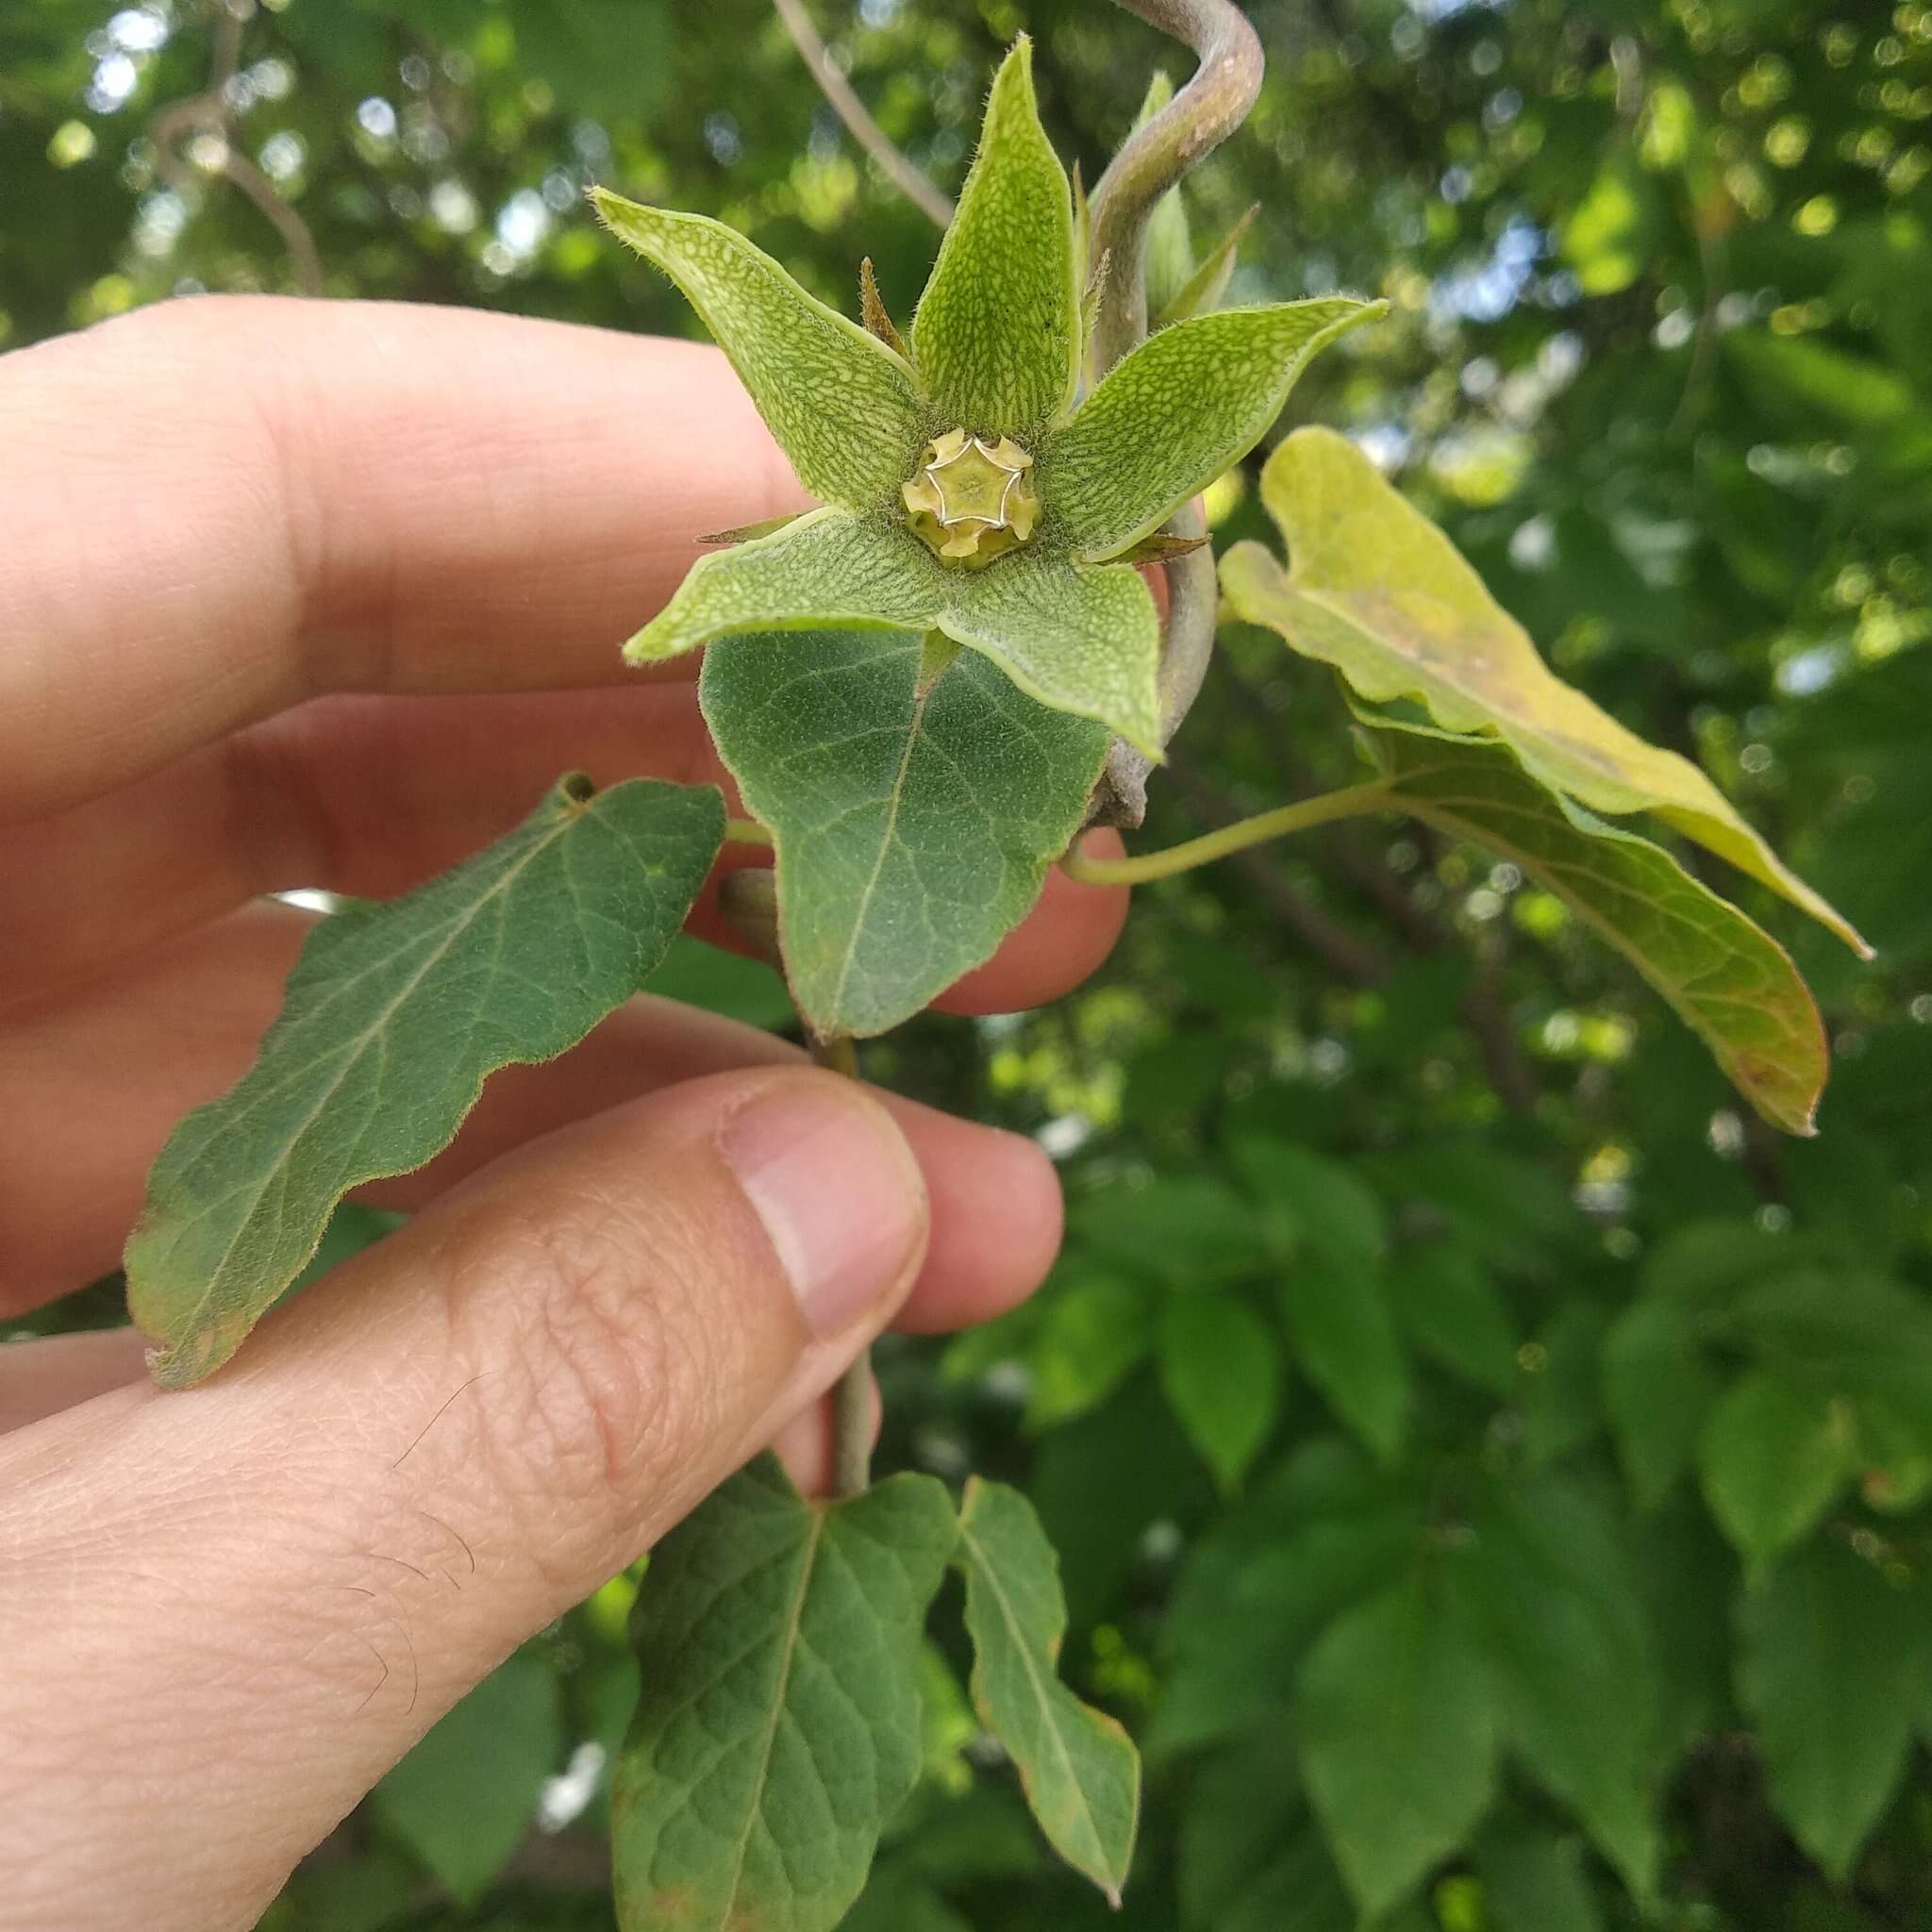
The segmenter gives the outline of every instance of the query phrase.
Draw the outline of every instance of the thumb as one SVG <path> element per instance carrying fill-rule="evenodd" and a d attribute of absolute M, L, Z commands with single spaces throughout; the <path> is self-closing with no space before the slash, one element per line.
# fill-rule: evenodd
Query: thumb
<path fill-rule="evenodd" d="M 854 1083 L 813 1070 L 760 1068 L 693 1081 L 575 1125 L 493 1165 L 270 1320 L 231 1367 L 187 1393 L 123 1389 L 0 1443 L 0 1656 L 8 1840 L 36 1847 L 0 1904 L 0 1926 L 120 1926 L 132 1895 L 155 1932 L 251 1926 L 290 1869 L 447 1707 L 508 1652 L 625 1565 L 828 1385 L 891 1317 L 918 1270 L 927 1237 L 926 1190 L 890 1114 Z"/>

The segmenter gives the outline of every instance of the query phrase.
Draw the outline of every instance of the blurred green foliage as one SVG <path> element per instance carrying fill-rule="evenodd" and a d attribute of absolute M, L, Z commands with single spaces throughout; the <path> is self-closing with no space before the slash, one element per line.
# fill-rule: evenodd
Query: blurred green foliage
<path fill-rule="evenodd" d="M 1380 1932 L 1866 1932 L 1932 1924 L 1932 7 L 1842 0 L 1257 0 L 1272 71 L 1254 122 L 1191 188 L 1196 233 L 1217 233 L 1257 200 L 1233 298 L 1386 292 L 1395 315 L 1312 372 L 1294 411 L 1351 430 L 1461 543 L 1560 670 L 1646 736 L 1690 750 L 1882 950 L 1864 969 L 1746 890 L 1821 989 L 1840 1063 L 1816 1142 L 1781 1141 L 1740 1112 L 1696 1044 L 1615 959 L 1505 865 L 1396 824 L 1345 827 L 1143 892 L 1114 965 L 1057 1011 L 982 1023 L 925 1020 L 872 1052 L 877 1078 L 1037 1134 L 1061 1162 L 1071 1204 L 1068 1255 L 1044 1293 L 991 1332 L 888 1352 L 885 1462 L 1024 1485 L 1063 1551 L 1072 1680 L 1130 1724 L 1152 1756 L 1142 1855 L 1119 1917 L 1046 1861 L 959 1691 L 960 1656 L 929 1655 L 924 1778 L 851 1924 L 871 1932 L 1117 1925 L 1183 1932 L 1349 1932 L 1369 1900 Z M 739 224 L 822 294 L 849 305 L 862 250 L 902 317 L 929 260 L 932 233 L 858 155 L 758 0 L 286 0 L 245 20 L 229 90 L 235 142 L 307 224 L 329 292 L 487 305 L 634 330 L 691 329 L 669 287 L 596 234 L 578 198 L 591 178 Z M 192 135 L 157 153 L 155 117 L 207 88 L 215 26 L 192 6 L 0 0 L 0 338 L 16 345 L 181 291 L 292 287 L 284 238 Z M 623 1577 L 535 1642 L 445 1723 L 298 1874 L 269 1922 L 285 1932 L 607 1927 L 601 1769 L 634 1696 Z M 858 89 L 913 158 L 956 188 L 991 64 L 1015 29 L 1034 33 L 1048 123 L 1091 181 L 1168 48 L 1102 0 L 868 0 L 817 8 Z M 1156 801 L 1156 840 L 1354 775 L 1344 720 L 1326 680 L 1259 633 L 1235 632 Z M 1221 537 L 1266 534 L 1238 477 L 1215 492 Z M 718 1002 L 769 1022 L 773 988 L 735 966 Z M 681 948 L 677 987 L 702 1000 L 714 978 Z"/>

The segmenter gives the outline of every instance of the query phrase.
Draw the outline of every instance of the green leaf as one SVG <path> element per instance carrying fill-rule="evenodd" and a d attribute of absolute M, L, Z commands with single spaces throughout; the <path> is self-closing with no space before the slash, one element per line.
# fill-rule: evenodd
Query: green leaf
<path fill-rule="evenodd" d="M 1023 1425 L 1033 1431 L 1046 1431 L 1090 1411 L 1108 1397 L 1147 1355 L 1154 1335 L 1153 1304 L 1156 1292 L 1144 1280 L 1124 1274 L 1077 1274 L 1066 1282 L 1057 1278 L 1034 1299 L 1042 1304 L 1040 1319 L 1024 1355 L 1030 1381 Z"/>
<path fill-rule="evenodd" d="M 1260 209 L 1257 203 L 1241 215 L 1191 275 L 1155 312 L 1153 326 L 1159 330 L 1218 308 L 1233 278 L 1240 244 Z"/>
<path fill-rule="evenodd" d="M 1526 1479 L 1487 1484 L 1474 1497 L 1467 1523 L 1474 1546 L 1448 1575 L 1486 1649 L 1501 1696 L 1507 1739 L 1531 1774 L 1569 1807 L 1632 1889 L 1644 1894 L 1652 1882 L 1658 1847 L 1652 1786 L 1661 1688 L 1647 1613 L 1617 1519 L 1596 1494 L 1568 1475 L 1548 1472 Z"/>
<path fill-rule="evenodd" d="M 1104 726 L 1041 708 L 975 653 L 958 653 L 936 678 L 919 635 L 899 631 L 736 638 L 708 651 L 701 688 L 705 717 L 751 811 L 771 830 L 776 854 L 781 941 L 791 986 L 807 1019 L 821 1035 L 870 1036 L 895 1026 L 991 955 L 1034 906 L 1047 870 L 1077 833 L 1108 748 Z"/>
<path fill-rule="evenodd" d="M 1501 746 L 1385 725 L 1380 719 L 1370 742 L 1390 782 L 1390 804 L 1511 859 L 1621 952 L 1705 1042 L 1740 1091 L 1773 1123 L 1795 1134 L 1808 1134 L 1829 1066 L 1823 1024 L 1806 986 L 1785 951 L 1740 912 L 1707 890 L 1659 846 L 1600 822 L 1526 775 L 1514 756 Z"/>
<path fill-rule="evenodd" d="M 1653 1510 L 1660 1505 L 1693 1463 L 1705 1422 L 1720 1392 L 1719 1379 L 1704 1359 L 1691 1321 L 1681 1305 L 1660 1299 L 1637 1302 L 1622 1315 L 1607 1336 L 1602 1357 L 1603 1394 L 1624 1473 L 1639 1509 Z"/>
<path fill-rule="evenodd" d="M 1292 1264 L 1285 1274 L 1282 1300 L 1299 1364 L 1337 1414 L 1378 1457 L 1393 1459 L 1406 1439 L 1411 1392 L 1409 1366 L 1397 1333 L 1379 1270 L 1359 1263 L 1346 1264 L 1312 1259 Z"/>
<path fill-rule="evenodd" d="M 1040 122 L 1033 89 L 1030 42 L 1023 36 L 1015 42 L 993 82 L 977 151 L 912 324 L 914 357 L 926 399 L 947 426 L 1012 437 L 1024 444 L 1071 400 L 1077 374 L 1078 321 L 1071 193 L 1066 175 Z"/>
<path fill-rule="evenodd" d="M 376 1809 L 427 1864 L 454 1898 L 465 1906 L 477 1903 L 532 1824 L 543 1784 L 560 1766 L 566 1744 L 556 1674 L 541 1657 L 519 1654 L 502 1665 L 443 1717 L 375 1788 L 372 1799 Z"/>
<path fill-rule="evenodd" d="M 1647 810 L 1751 874 L 1820 921 L 1864 957 L 1870 950 L 1847 922 L 1783 865 L 1698 767 L 1674 753 L 1647 744 L 1547 670 L 1527 635 L 1493 599 L 1444 534 L 1407 503 L 1346 439 L 1327 429 L 1303 428 L 1279 444 L 1262 473 L 1262 498 L 1287 542 L 1292 568 L 1286 573 L 1260 544 L 1239 543 L 1222 559 L 1223 587 L 1237 617 L 1274 628 L 1298 652 L 1335 665 L 1362 698 L 1377 704 L 1408 697 L 1422 702 L 1441 728 L 1455 733 L 1494 733 L 1514 750 L 1534 779 L 1596 811 L 1618 815 Z"/>
<path fill-rule="evenodd" d="M 1822 1391 L 1801 1388 L 1774 1372 L 1754 1370 L 1738 1378 L 1710 1413 L 1701 1436 L 1700 1463 L 1705 1497 L 1724 1535 L 1745 1557 L 1762 1562 L 1791 1547 L 1813 1529 L 1857 1470 L 1857 1421 L 1849 1406 Z"/>
<path fill-rule="evenodd" d="M 1069 1205 L 1069 1235 L 1079 1246 L 1180 1289 L 1198 1289 L 1265 1271 L 1271 1259 L 1261 1228 L 1244 1197 L 1217 1176 L 1165 1174 L 1139 1187 L 1118 1184 L 1075 1199 Z"/>
<path fill-rule="evenodd" d="M 915 1786 L 921 1762 L 920 1677 L 923 1622 L 953 1550 L 958 1525 L 945 1487 L 926 1475 L 897 1474 L 852 1500 L 822 1506 L 802 1499 L 769 1455 L 729 1481 L 658 1546 L 632 1621 L 644 1693 L 614 1775 L 612 1844 L 619 1923 L 629 1932 L 829 1932 L 862 1891 L 883 1825 Z"/>
<path fill-rule="evenodd" d="M 1018 553 L 980 572 L 949 568 L 903 526 L 824 509 L 802 516 L 776 532 L 699 559 L 662 610 L 625 645 L 625 656 L 635 664 L 663 659 L 735 633 L 811 629 L 938 629 L 991 658 L 1025 694 L 1058 711 L 1097 720 L 1158 755 L 1159 626 L 1151 592 L 1130 567 L 1091 568 L 1042 554 Z"/>
<path fill-rule="evenodd" d="M 946 603 L 961 573 L 948 571 L 908 529 L 824 508 L 794 519 L 776 531 L 699 558 L 662 610 L 625 643 L 623 655 L 632 663 L 654 662 L 682 654 L 720 637 L 746 632 L 855 627 L 924 629 Z"/>
<path fill-rule="evenodd" d="M 1161 631 L 1152 594 L 1139 572 L 1129 567 L 1097 568 L 1024 552 L 980 572 L 948 571 L 953 595 L 932 621 L 949 636 L 991 657 L 1024 691 L 1045 705 L 1103 723 L 1152 757 L 1160 757 L 1160 713 L 1158 684 Z"/>
<path fill-rule="evenodd" d="M 1820 1540 L 1780 1565 L 1764 1583 L 1745 1591 L 1739 1605 L 1737 1694 L 1755 1724 L 1768 1771 L 1772 1803 L 1807 1852 L 1840 1884 L 1849 1878 L 1861 1847 L 1889 1802 L 1906 1760 L 1914 1713 L 1922 1704 L 1932 1661 L 1932 1623 L 1923 1589 L 1913 1589 L 1835 1541 Z"/>
<path fill-rule="evenodd" d="M 1438 1241 L 1400 1251 L 1385 1275 L 1391 1302 L 1417 1346 L 1457 1375 L 1496 1395 L 1509 1398 L 1517 1391 L 1519 1334 L 1491 1273 L 1477 1257 L 1458 1246 Z"/>
<path fill-rule="evenodd" d="M 1163 329 L 1126 356 L 1037 453 L 1039 488 L 1047 514 L 1081 558 L 1097 559 L 1116 555 L 1159 526 L 1173 511 L 1252 449 L 1279 415 L 1298 376 L 1317 353 L 1349 330 L 1386 312 L 1386 304 L 1326 296 L 1304 302 L 1205 314 Z"/>
<path fill-rule="evenodd" d="M 1427 1570 L 1419 1566 L 1405 1582 L 1357 1605 L 1329 1627 L 1302 1666 L 1297 1711 L 1304 1778 L 1341 1872 L 1365 1916 L 1374 1919 L 1412 1891 L 1438 1863 L 1460 1846 L 1492 1801 L 1496 1780 L 1498 1745 L 1485 1665 L 1431 1584 Z"/>
<path fill-rule="evenodd" d="M 1377 1195 L 1349 1167 L 1277 1136 L 1239 1135 L 1230 1141 L 1228 1152 L 1237 1171 L 1259 1198 L 1269 1232 L 1286 1251 L 1341 1268 L 1376 1268 L 1388 1244 L 1387 1217 Z"/>
<path fill-rule="evenodd" d="M 1603 1932 L 1603 1920 L 1586 1874 L 1582 1846 L 1574 1838 L 1556 1836 L 1548 1827 L 1511 1820 L 1484 1832 L 1474 1850 L 1474 1868 L 1482 1883 L 1487 1924 L 1495 1932 Z"/>
<path fill-rule="evenodd" d="M 514 832 L 441 876 L 395 901 L 355 905 L 322 921 L 307 941 L 256 1064 L 233 1091 L 183 1119 L 158 1156 L 125 1260 L 134 1322 L 158 1343 L 154 1373 L 167 1386 L 187 1386 L 219 1368 L 315 1252 L 336 1202 L 359 1184 L 416 1169 L 449 1143 L 491 1072 L 559 1055 L 641 986 L 675 937 L 723 841 L 724 810 L 718 791 L 636 780 L 599 793 L 572 774 Z"/>
<path fill-rule="evenodd" d="M 1055 1555 L 1026 1498 L 1011 1488 L 972 1477 L 967 1484 L 960 1518 L 958 1562 L 966 1581 L 966 1626 L 975 1653 L 971 1686 L 976 1709 L 1017 1765 L 1032 1811 L 1056 1850 L 1117 1904 L 1131 1862 L 1139 1803 L 1140 1765 L 1135 1748 L 1116 1721 L 1084 1704 L 1059 1682 L 1055 1668 L 1067 1620 Z"/>
<path fill-rule="evenodd" d="M 876 338 L 803 291 L 780 265 L 731 228 L 707 217 L 641 206 L 598 186 L 590 192 L 597 212 L 611 231 L 675 280 L 728 358 L 808 491 L 830 504 L 860 509 L 893 494 L 910 472 L 923 421 L 908 365 Z M 705 452 L 689 452 L 692 468 L 702 467 Z"/>
<path fill-rule="evenodd" d="M 1162 1311 L 1158 1342 L 1161 1387 L 1190 1440 L 1209 1465 L 1224 1491 L 1235 1489 L 1271 1433 L 1282 1402 L 1280 1351 L 1276 1335 L 1244 1302 L 1227 1295 L 1174 1296 Z"/>
<path fill-rule="evenodd" d="M 1189 1781 L 1181 1824 L 1176 1875 L 1182 1932 L 1356 1932 L 1359 1922 L 1327 1851 L 1307 1813 L 1291 1740 L 1280 1726 L 1272 1726 L 1237 1750 L 1208 1758 Z"/>

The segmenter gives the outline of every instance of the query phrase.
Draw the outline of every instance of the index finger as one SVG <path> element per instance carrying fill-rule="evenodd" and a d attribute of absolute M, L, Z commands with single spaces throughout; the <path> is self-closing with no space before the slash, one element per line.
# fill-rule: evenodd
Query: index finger
<path fill-rule="evenodd" d="M 0 359 L 0 511 L 9 537 L 0 559 L 0 820 L 36 817 L 116 787 L 258 718 L 324 692 L 488 691 L 577 687 L 625 678 L 617 645 L 667 598 L 700 550 L 698 537 L 798 508 L 808 501 L 721 354 L 706 346 L 472 310 L 375 303 L 192 297 Z"/>

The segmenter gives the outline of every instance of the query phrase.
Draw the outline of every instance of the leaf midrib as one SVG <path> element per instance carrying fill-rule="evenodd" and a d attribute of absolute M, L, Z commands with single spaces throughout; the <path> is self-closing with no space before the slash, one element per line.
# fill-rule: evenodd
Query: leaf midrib
<path fill-rule="evenodd" d="M 906 742 L 886 800 L 886 817 L 871 873 L 858 894 L 836 983 L 827 1008 L 827 1017 L 835 1023 L 844 1008 L 845 992 L 857 958 L 869 908 L 885 868 L 887 855 L 895 839 L 910 767 L 921 733 L 930 692 L 915 694 Z"/>
<path fill-rule="evenodd" d="M 801 1639 L 804 1611 L 829 1512 L 823 1507 L 811 1507 L 798 1586 L 785 1624 L 781 1674 L 774 1696 L 759 1759 L 733 1863 L 729 1885 L 721 1899 L 721 1915 L 716 1922 L 716 1932 L 731 1932 L 752 1837 L 761 1812 L 760 1796 L 766 1787 Z"/>

